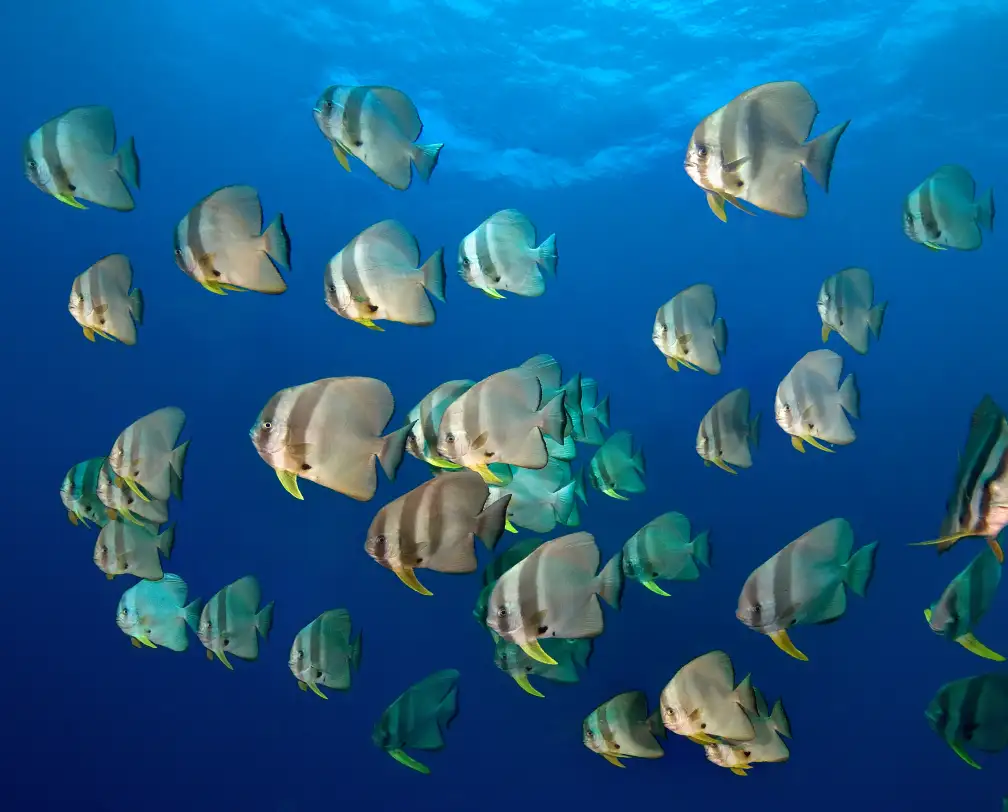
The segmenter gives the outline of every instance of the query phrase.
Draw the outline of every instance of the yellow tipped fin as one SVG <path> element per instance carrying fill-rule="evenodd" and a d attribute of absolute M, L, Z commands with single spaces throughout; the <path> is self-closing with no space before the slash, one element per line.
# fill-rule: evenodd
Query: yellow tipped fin
<path fill-rule="evenodd" d="M 909 546 L 930 546 L 946 544 L 951 545 L 962 539 L 975 535 L 971 530 L 970 532 L 964 532 L 946 536 L 936 539 L 920 542 L 909 543 Z"/>
<path fill-rule="evenodd" d="M 505 523 L 505 528 L 508 532 L 515 533 L 519 532 L 515 526 L 514 526 L 509 518 L 506 518 Z"/>
<path fill-rule="evenodd" d="M 339 163 L 347 172 L 351 171 L 350 166 L 346 152 L 343 149 L 337 142 L 332 142 L 332 146 L 333 152 Z"/>
<path fill-rule="evenodd" d="M 225 291 L 220 284 L 215 281 L 203 279 L 205 280 L 201 280 L 201 285 L 207 290 L 218 295 L 227 295 Z"/>
<path fill-rule="evenodd" d="M 707 202 L 711 210 L 718 219 L 726 224 L 727 218 L 725 211 L 725 202 L 724 198 L 715 192 L 707 191 L 706 196 Z"/>
<path fill-rule="evenodd" d="M 558 665 L 557 661 L 550 656 L 542 647 L 538 640 L 530 640 L 520 644 L 521 648 L 528 656 L 537 661 L 549 665 Z"/>
<path fill-rule="evenodd" d="M 962 744 L 958 743 L 950 743 L 950 746 L 957 755 L 967 764 L 976 769 L 981 769 L 980 765 L 975 762 L 964 749 Z"/>
<path fill-rule="evenodd" d="M 493 289 L 486 288 L 482 288 L 483 292 L 489 297 L 495 299 L 504 299 L 505 297 L 497 291 Z"/>
<path fill-rule="evenodd" d="M 54 195 L 55 198 L 61 202 L 71 207 L 84 210 L 87 207 L 80 203 L 72 194 L 64 193 Z"/>
<path fill-rule="evenodd" d="M 69 522 L 76 527 L 78 525 L 79 521 L 81 521 L 77 514 L 72 511 L 68 510 L 67 513 Z"/>
<path fill-rule="evenodd" d="M 233 670 L 233 667 L 228 660 L 225 652 L 218 650 L 213 652 L 216 656 L 229 670 Z M 212 656 L 208 659 L 212 660 Z"/>
<path fill-rule="evenodd" d="M 610 754 L 602 753 L 602 757 L 611 764 L 617 767 L 625 768 L 625 765 L 616 757 Z"/>
<path fill-rule="evenodd" d="M 670 357 L 666 357 L 666 361 L 668 366 L 674 371 L 678 372 L 679 368 L 678 361 L 674 358 Z"/>
<path fill-rule="evenodd" d="M 431 465 L 437 468 L 448 470 L 461 470 L 462 466 L 436 455 L 431 455 L 425 460 Z"/>
<path fill-rule="evenodd" d="M 318 687 L 316 683 L 313 682 L 307 685 L 310 689 L 310 690 L 322 699 L 327 700 L 328 698 Z"/>
<path fill-rule="evenodd" d="M 772 641 L 783 651 L 796 659 L 803 661 L 808 661 L 807 656 L 797 649 L 792 642 L 789 637 L 786 630 L 779 630 L 769 635 Z"/>
<path fill-rule="evenodd" d="M 821 331 L 821 338 L 823 343 L 827 342 L 831 329 L 827 324 L 823 324 Z"/>
<path fill-rule="evenodd" d="M 538 698 L 544 698 L 544 695 L 531 685 L 527 675 L 524 673 L 510 673 L 515 682 L 528 694 Z"/>
<path fill-rule="evenodd" d="M 505 483 L 492 472 L 486 464 L 479 464 L 472 466 L 472 470 L 480 474 L 485 483 L 495 485 L 502 485 Z"/>
<path fill-rule="evenodd" d="M 932 242 L 924 242 L 923 245 L 928 248 L 935 251 L 943 251 L 947 249 L 945 247 Z"/>
<path fill-rule="evenodd" d="M 152 648 L 158 648 L 146 635 L 138 635 L 135 639 L 139 640 L 140 643 L 147 647 Z"/>
<path fill-rule="evenodd" d="M 998 662 L 1005 662 L 1005 657 L 988 648 L 983 644 L 971 633 L 966 633 L 955 640 L 968 651 L 982 658 Z"/>
<path fill-rule="evenodd" d="M 134 647 L 139 649 L 144 647 L 142 645 L 137 638 L 133 637 L 131 637 L 131 645 Z"/>
<path fill-rule="evenodd" d="M 150 502 L 150 498 L 143 492 L 134 479 L 130 478 L 130 479 L 125 480 L 130 490 L 140 498 L 143 502 Z"/>
<path fill-rule="evenodd" d="M 736 775 L 741 776 L 746 776 L 747 774 L 745 768 L 739 766 L 735 766 L 730 768 L 731 772 Z"/>
<path fill-rule="evenodd" d="M 355 321 L 363 326 L 371 330 L 380 332 L 384 332 L 384 328 L 376 324 L 373 320 L 365 318 L 359 318 Z"/>
<path fill-rule="evenodd" d="M 661 596 L 667 597 L 671 597 L 670 594 L 661 589 L 653 580 L 641 580 L 640 583 L 649 590 Z"/>
<path fill-rule="evenodd" d="M 987 540 L 988 544 L 995 556 L 999 564 L 1004 564 L 1004 553 L 997 538 L 988 537 Z"/>
<path fill-rule="evenodd" d="M 612 498 L 623 501 L 627 501 L 628 497 L 625 496 L 618 493 L 611 487 L 606 488 L 601 490 L 604 494 Z"/>
<path fill-rule="evenodd" d="M 813 447 L 828 453 L 835 453 L 834 450 L 824 445 L 817 439 L 808 435 L 806 435 L 802 438 Z"/>
<path fill-rule="evenodd" d="M 302 692 L 306 692 L 307 690 L 307 685 L 304 681 L 298 680 L 298 684 L 299 688 Z"/>
<path fill-rule="evenodd" d="M 719 458 L 715 458 L 712 462 L 719 468 L 733 475 L 737 475 L 737 472 Z"/>
<path fill-rule="evenodd" d="M 399 579 L 407 586 L 414 591 L 425 596 L 431 596 L 434 594 L 426 589 L 417 579 L 413 569 L 408 567 L 398 568 L 393 570 Z"/>
<path fill-rule="evenodd" d="M 690 734 L 686 737 L 695 743 L 702 745 L 719 744 L 720 742 L 707 734 L 700 732 Z"/>
<path fill-rule="evenodd" d="M 396 749 L 387 751 L 396 761 L 416 771 L 426 775 L 431 773 L 429 768 L 414 759 L 400 749 Z"/>
<path fill-rule="evenodd" d="M 89 341 L 94 342 L 95 340 L 95 333 L 93 329 L 89 327 L 83 327 L 83 334 Z"/>
<path fill-rule="evenodd" d="M 276 470 L 277 477 L 285 490 L 295 498 L 299 500 L 305 499 L 299 489 L 297 479 L 297 475 L 291 471 Z"/>

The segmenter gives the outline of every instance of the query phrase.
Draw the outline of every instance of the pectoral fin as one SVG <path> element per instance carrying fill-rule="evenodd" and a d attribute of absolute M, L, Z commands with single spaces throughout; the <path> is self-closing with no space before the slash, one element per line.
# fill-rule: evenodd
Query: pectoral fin
<path fill-rule="evenodd" d="M 518 672 L 520 673 L 511 673 L 511 675 L 514 680 L 527 694 L 540 698 L 544 698 L 544 695 L 531 685 L 527 675 L 524 673 Z"/>
<path fill-rule="evenodd" d="M 786 630 L 779 630 L 769 635 L 772 641 L 783 651 L 796 659 L 803 661 L 808 661 L 807 656 L 797 649 L 792 642 L 789 637 Z"/>
<path fill-rule="evenodd" d="M 299 489 L 297 480 L 297 476 L 293 471 L 276 470 L 277 477 L 285 490 L 295 498 L 302 501 L 304 498 Z"/>
<path fill-rule="evenodd" d="M 674 371 L 679 371 L 679 367 L 678 362 L 675 358 L 670 357 L 666 357 L 666 361 L 668 366 Z"/>
<path fill-rule="evenodd" d="M 80 519 L 75 512 L 68 510 L 67 512 L 68 520 L 72 525 L 77 526 L 80 520 Z"/>
<path fill-rule="evenodd" d="M 945 247 L 933 242 L 928 241 L 923 243 L 924 246 L 932 250 L 937 251 L 943 251 L 947 249 Z"/>
<path fill-rule="evenodd" d="M 823 343 L 826 343 L 830 334 L 831 330 L 830 326 L 823 324 L 821 331 L 821 338 Z"/>
<path fill-rule="evenodd" d="M 667 597 L 671 597 L 670 594 L 661 589 L 653 580 L 641 580 L 640 583 L 649 590 L 661 596 Z"/>
<path fill-rule="evenodd" d="M 747 774 L 746 769 L 738 766 L 730 767 L 731 772 L 736 775 L 741 776 L 746 776 Z"/>
<path fill-rule="evenodd" d="M 542 647 L 538 640 L 530 640 L 520 644 L 521 648 L 528 656 L 537 661 L 549 665 L 558 665 L 557 661 L 550 656 Z"/>
<path fill-rule="evenodd" d="M 131 642 L 131 645 L 134 647 L 139 649 L 144 647 L 142 645 L 137 638 L 133 637 L 130 638 Z"/>
<path fill-rule="evenodd" d="M 417 579 L 413 569 L 408 567 L 401 567 L 393 570 L 399 579 L 407 586 L 414 591 L 425 596 L 432 596 L 433 593 L 426 589 Z"/>
<path fill-rule="evenodd" d="M 83 327 L 83 334 L 89 341 L 94 342 L 95 340 L 95 334 L 93 329 L 89 327 Z"/>

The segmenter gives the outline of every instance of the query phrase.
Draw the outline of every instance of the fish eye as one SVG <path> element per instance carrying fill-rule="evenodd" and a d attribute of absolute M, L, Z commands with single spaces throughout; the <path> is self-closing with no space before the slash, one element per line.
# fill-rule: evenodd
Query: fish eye
<path fill-rule="evenodd" d="M 121 617 L 125 619 L 127 617 L 128 613 L 127 609 L 124 607 L 121 611 L 120 613 Z"/>
<path fill-rule="evenodd" d="M 743 755 L 748 758 L 749 757 L 751 756 L 751 751 L 745 750 L 743 750 Z"/>
<path fill-rule="evenodd" d="M 700 724 L 700 728 L 701 730 L 705 730 L 707 726 L 705 722 L 701 722 Z"/>
<path fill-rule="evenodd" d="M 270 430 L 272 427 L 272 423 L 269 421 L 267 421 L 263 423 L 263 428 L 266 430 Z"/>
<path fill-rule="evenodd" d="M 336 285 L 332 283 L 330 283 L 327 287 L 329 291 L 329 292 L 334 293 L 336 292 Z"/>
<path fill-rule="evenodd" d="M 505 618 L 507 615 L 507 608 L 502 606 L 498 609 L 496 614 L 498 618 Z"/>
<path fill-rule="evenodd" d="M 37 170 L 38 166 L 37 162 L 33 159 L 32 159 L 28 161 L 28 165 L 29 169 L 33 170 Z"/>
<path fill-rule="evenodd" d="M 445 441 L 450 444 L 454 444 L 455 441 L 455 437 L 453 433 L 448 433 L 445 438 Z"/>
<path fill-rule="evenodd" d="M 697 145 L 696 150 L 698 156 L 702 158 L 707 156 L 708 152 L 708 148 L 704 145 L 700 144 L 702 145 Z"/>
<path fill-rule="evenodd" d="M 469 268 L 471 263 L 468 257 L 463 257 L 462 262 L 462 263 L 465 268 Z"/>
<path fill-rule="evenodd" d="M 181 248 L 176 248 L 174 252 L 176 257 L 180 259 L 182 258 L 183 254 Z"/>
<path fill-rule="evenodd" d="M 327 110 L 331 110 L 334 106 L 332 101 L 331 100 L 327 100 L 323 103 L 323 107 Z"/>
<path fill-rule="evenodd" d="M 380 534 L 375 537 L 375 542 L 380 545 L 387 544 L 387 539 L 384 534 Z"/>

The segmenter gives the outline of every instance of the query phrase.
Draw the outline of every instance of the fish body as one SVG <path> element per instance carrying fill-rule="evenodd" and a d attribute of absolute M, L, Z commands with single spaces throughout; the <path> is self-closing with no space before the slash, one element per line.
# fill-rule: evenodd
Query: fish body
<path fill-rule="evenodd" d="M 260 610 L 261 593 L 258 581 L 252 576 L 245 576 L 218 591 L 204 606 L 194 629 L 207 651 L 207 657 L 212 660 L 214 655 L 228 668 L 234 670 L 226 656 L 228 652 L 246 660 L 255 660 L 258 656 L 258 633 L 266 641 L 272 628 L 274 605 L 272 601 Z"/>
<path fill-rule="evenodd" d="M 908 238 L 933 250 L 952 248 L 969 251 L 979 249 L 982 244 L 982 228 L 992 232 L 995 211 L 993 189 L 989 188 L 981 199 L 976 200 L 976 183 L 968 171 L 959 165 L 945 165 L 936 170 L 905 198 L 903 208 L 903 230 Z"/>
<path fill-rule="evenodd" d="M 310 383 L 283 389 L 272 396 L 260 413 L 249 432 L 250 438 L 260 456 L 276 473 L 283 487 L 295 498 L 303 499 L 296 479 L 303 478 L 359 501 L 370 501 L 377 489 L 376 458 L 390 480 L 395 478 L 412 425 L 408 424 L 395 432 L 380 436 L 394 412 L 394 399 L 387 385 L 380 380 L 360 377 L 323 378 Z"/>
<path fill-rule="evenodd" d="M 732 474 L 738 473 L 731 467 L 748 468 L 753 464 L 750 446 L 757 447 L 759 438 L 759 412 L 750 417 L 750 396 L 747 389 L 739 388 L 722 397 L 706 414 L 700 423 L 695 446 L 698 455 L 705 461 L 705 465 L 712 464 Z"/>
<path fill-rule="evenodd" d="M 755 707 L 743 707 L 753 726 L 755 733 L 753 739 L 742 742 L 722 742 L 704 745 L 705 753 L 708 760 L 715 764 L 730 769 L 734 774 L 743 775 L 755 763 L 779 763 L 789 760 L 789 749 L 781 736 L 791 737 L 790 723 L 780 699 L 769 711 L 765 699 L 757 688 L 753 687 L 751 692 L 743 692 L 743 696 L 755 699 Z"/>
<path fill-rule="evenodd" d="M 406 452 L 437 469 L 457 470 L 460 466 L 440 457 L 437 452 L 437 436 L 442 417 L 447 407 L 473 386 L 475 382 L 470 380 L 457 380 L 441 384 L 425 396 L 407 415 L 406 422 L 412 425 L 406 444 Z"/>
<path fill-rule="evenodd" d="M 725 201 L 750 214 L 738 201 L 745 201 L 760 209 L 789 218 L 804 218 L 808 209 L 803 168 L 827 193 L 837 144 L 850 122 L 841 123 L 811 141 L 807 141 L 819 108 L 806 88 L 794 80 L 762 84 L 749 89 L 703 119 L 691 135 L 683 166 L 691 179 L 707 193 L 708 204 L 716 216 L 726 223 Z"/>
<path fill-rule="evenodd" d="M 74 525 L 81 524 L 85 527 L 91 527 L 87 522 L 92 522 L 99 527 L 104 527 L 108 523 L 109 518 L 97 492 L 99 476 L 106 463 L 106 457 L 97 457 L 75 464 L 66 474 L 61 484 L 60 493 L 61 501 L 66 509 L 69 521 Z"/>
<path fill-rule="evenodd" d="M 318 686 L 344 691 L 351 686 L 351 667 L 359 671 L 361 651 L 361 632 L 351 641 L 351 617 L 346 609 L 327 610 L 306 626 L 296 635 L 291 648 L 288 665 L 303 691 L 309 689 L 322 699 L 328 698 Z"/>
<path fill-rule="evenodd" d="M 139 163 L 133 139 L 129 138 L 116 152 L 116 132 L 112 110 L 103 106 L 84 106 L 70 109 L 46 122 L 27 138 L 23 148 L 24 172 L 29 181 L 41 191 L 74 208 L 85 209 L 80 199 L 120 211 L 131 211 L 135 204 L 128 185 L 139 188 Z"/>
<path fill-rule="evenodd" d="M 710 546 L 707 530 L 691 539 L 690 521 L 681 513 L 671 512 L 657 517 L 639 530 L 623 545 L 622 564 L 624 576 L 637 581 L 653 592 L 668 597 L 667 593 L 655 584 L 655 580 L 676 580 L 687 581 L 696 580 L 699 576 L 698 564 L 710 565 Z"/>
<path fill-rule="evenodd" d="M 822 284 L 817 301 L 817 309 L 823 324 L 821 333 L 824 343 L 831 332 L 836 332 L 859 354 L 867 354 L 870 334 L 879 339 L 888 302 L 874 305 L 874 289 L 870 274 L 865 269 L 853 267 L 841 271 L 827 278 Z"/>
<path fill-rule="evenodd" d="M 411 589 L 425 595 L 432 594 L 418 582 L 414 570 L 420 568 L 446 573 L 467 573 L 476 571 L 475 538 L 479 537 L 488 550 L 492 550 L 504 531 L 508 498 L 486 506 L 488 489 L 479 473 L 468 470 L 447 472 L 422 484 L 383 507 L 372 522 L 365 542 L 365 551 L 376 561 L 392 571 Z"/>
<path fill-rule="evenodd" d="M 529 656 L 516 644 L 502 638 L 497 638 L 495 642 L 495 663 L 498 668 L 508 674 L 528 694 L 543 699 L 543 694 L 531 685 L 528 677 L 533 675 L 557 682 L 569 684 L 578 682 L 580 678 L 576 667 L 586 668 L 593 646 L 591 639 L 569 640 L 558 638 L 543 639 L 542 644 L 543 649 L 556 663 L 552 665 L 543 663 Z"/>
<path fill-rule="evenodd" d="M 263 232 L 263 212 L 258 192 L 251 186 L 237 185 L 220 188 L 201 200 L 181 220 L 174 230 L 174 255 L 177 266 L 188 276 L 212 293 L 225 296 L 228 291 L 254 291 L 266 294 L 282 294 L 288 286 L 276 267 L 290 269 L 290 239 L 285 227 L 282 214 L 278 214 L 267 229 Z"/>
<path fill-rule="evenodd" d="M 610 420 L 610 406 L 609 397 L 605 396 L 599 399 L 598 383 L 595 379 L 584 377 L 581 380 L 581 402 L 579 411 L 581 419 L 573 424 L 573 439 L 578 442 L 595 445 L 601 445 L 604 441 L 604 430 L 609 430 Z"/>
<path fill-rule="evenodd" d="M 429 774 L 430 770 L 423 764 L 415 760 L 404 751 L 408 748 L 431 751 L 443 748 L 445 731 L 458 712 L 458 687 L 459 671 L 452 669 L 446 669 L 434 673 L 407 689 L 383 713 L 372 732 L 372 740 L 375 746 L 388 752 L 396 761 L 423 774 Z"/>
<path fill-rule="evenodd" d="M 836 518 L 818 525 L 790 543 L 752 572 L 744 584 L 738 602 L 736 616 L 746 626 L 770 637 L 779 648 L 797 659 L 807 659 L 790 641 L 787 629 L 798 624 L 823 624 L 839 619 L 846 610 L 846 585 L 857 595 L 864 597 L 874 572 L 877 541 L 865 545 L 853 554 L 853 531 L 846 519 Z"/>
<path fill-rule="evenodd" d="M 179 407 L 164 407 L 135 421 L 120 433 L 108 456 L 108 467 L 142 499 L 166 501 L 170 496 L 181 499 L 184 467 L 190 441 L 175 447 L 185 422 L 185 413 Z"/>
<path fill-rule="evenodd" d="M 162 579 L 156 581 L 144 580 L 139 581 L 124 592 L 117 606 L 116 622 L 120 629 L 134 640 L 134 645 L 154 648 L 161 646 L 177 651 L 185 651 L 189 645 L 186 630 L 187 625 L 195 629 L 202 604 L 199 598 L 186 605 L 187 585 L 177 574 L 165 573 Z"/>
<path fill-rule="evenodd" d="M 1004 657 L 993 652 L 977 640 L 973 633 L 976 626 L 991 606 L 1001 578 L 1002 567 L 991 548 L 985 548 L 948 585 L 938 600 L 925 611 L 925 616 L 932 630 L 946 639 L 956 641 L 969 651 L 987 659 L 1004 662 Z"/>
<path fill-rule="evenodd" d="M 132 289 L 133 270 L 127 257 L 122 254 L 112 254 L 100 260 L 73 280 L 68 306 L 69 313 L 81 327 L 86 338 L 93 342 L 96 334 L 110 340 L 117 340 L 127 345 L 135 345 L 137 338 L 137 326 L 143 322 L 144 302 L 141 289 Z"/>
<path fill-rule="evenodd" d="M 175 539 L 175 524 L 159 533 L 152 533 L 144 526 L 119 519 L 106 524 L 100 532 L 96 541 L 93 558 L 95 564 L 110 579 L 117 575 L 130 574 L 140 578 L 155 581 L 160 580 L 164 575 L 159 555 L 170 558 Z"/>
<path fill-rule="evenodd" d="M 947 683 L 940 688 L 926 709 L 925 716 L 932 730 L 943 739 L 962 760 L 976 769 L 981 768 L 967 752 L 969 747 L 988 752 L 999 752 L 1008 747 L 1008 674 L 984 674 Z"/>
<path fill-rule="evenodd" d="M 623 500 L 627 499 L 622 492 L 634 494 L 644 492 L 645 486 L 643 479 L 645 471 L 645 462 L 642 449 L 633 450 L 633 437 L 628 431 L 618 431 L 609 436 L 601 447 L 599 447 L 582 473 L 583 476 L 591 486 L 612 498 Z"/>
<path fill-rule="evenodd" d="M 325 278 L 325 296 L 328 307 L 339 315 L 371 329 L 381 330 L 374 323 L 383 320 L 427 327 L 435 322 L 436 315 L 428 294 L 444 302 L 445 273 L 442 248 L 421 265 L 417 239 L 396 221 L 385 220 L 365 229 L 328 262 Z"/>
<path fill-rule="evenodd" d="M 460 276 L 468 285 L 482 291 L 492 298 L 503 298 L 502 291 L 525 297 L 540 297 L 546 290 L 545 274 L 555 276 L 557 259 L 555 233 L 537 245 L 536 229 L 527 216 L 514 209 L 506 209 L 493 214 L 462 240 L 458 252 L 458 268 Z"/>
<path fill-rule="evenodd" d="M 713 288 L 706 284 L 695 284 L 681 291 L 658 310 L 653 327 L 652 340 L 665 357 L 668 365 L 674 371 L 678 371 L 680 365 L 693 370 L 702 370 L 713 376 L 721 371 L 721 356 L 726 350 L 728 337 L 726 324 L 723 318 L 715 318 L 716 308 L 716 298 Z"/>
<path fill-rule="evenodd" d="M 414 104 L 402 91 L 387 86 L 359 86 L 331 85 L 322 92 L 313 109 L 315 122 L 332 147 L 334 154 L 345 170 L 350 171 L 349 155 L 358 158 L 380 179 L 390 187 L 402 191 L 410 187 L 413 165 L 424 182 L 428 181 L 437 163 L 443 144 L 439 143 L 425 145 L 415 143 L 424 128 Z"/>
<path fill-rule="evenodd" d="M 121 518 L 133 524 L 144 527 L 149 531 L 156 534 L 160 526 L 168 521 L 168 507 L 167 500 L 159 500 L 151 497 L 143 498 L 112 472 L 106 463 L 99 471 L 96 492 L 97 498 L 103 506 L 106 521 Z"/>
<path fill-rule="evenodd" d="M 618 610 L 623 583 L 619 552 L 596 574 L 600 561 L 599 549 L 592 534 L 580 532 L 554 539 L 541 545 L 500 577 L 490 595 L 486 618 L 488 628 L 503 638 L 517 644 L 531 657 L 547 664 L 555 664 L 554 660 L 545 653 L 538 641 L 546 636 L 576 639 L 596 637 L 603 632 L 604 624 L 599 597 Z"/>
<path fill-rule="evenodd" d="M 660 701 L 663 723 L 668 730 L 702 744 L 715 744 L 721 741 L 746 742 L 755 738 L 754 726 L 744 707 L 755 707 L 751 684 L 747 678 L 735 688 L 735 672 L 730 659 L 724 651 L 714 650 L 694 659 L 682 667 L 666 685 L 662 691 Z"/>
<path fill-rule="evenodd" d="M 615 766 L 622 767 L 621 758 L 660 758 L 665 754 L 655 735 L 665 735 L 665 729 L 662 723 L 660 709 L 653 714 L 648 715 L 646 695 L 641 691 L 629 691 L 616 696 L 601 705 L 584 719 L 582 727 L 583 742 L 588 749 L 600 755 Z"/>
<path fill-rule="evenodd" d="M 576 509 L 575 494 L 577 483 L 572 473 L 570 463 L 551 458 L 543 469 L 514 468 L 511 481 L 504 486 L 491 486 L 489 498 L 491 503 L 509 496 L 510 500 L 507 509 L 507 518 L 513 527 L 521 527 L 536 533 L 549 533 L 559 523 L 569 526 Z"/>
<path fill-rule="evenodd" d="M 839 384 L 844 360 L 832 350 L 822 349 L 807 353 L 782 380 L 776 391 L 774 413 L 776 422 L 792 439 L 793 448 L 804 454 L 804 442 L 824 451 L 833 451 L 822 442 L 837 445 L 848 445 L 857 437 L 846 416 L 859 417 L 860 394 L 853 372 Z"/>

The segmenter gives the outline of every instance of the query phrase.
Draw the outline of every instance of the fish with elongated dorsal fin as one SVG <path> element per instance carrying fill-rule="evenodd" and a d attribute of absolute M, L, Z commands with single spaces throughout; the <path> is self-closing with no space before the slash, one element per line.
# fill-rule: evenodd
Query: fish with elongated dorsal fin
<path fill-rule="evenodd" d="M 828 348 L 809 352 L 799 360 L 781 382 L 775 396 L 774 416 L 777 423 L 791 438 L 792 447 L 803 454 L 805 442 L 820 450 L 832 453 L 833 449 L 823 443 L 846 445 L 855 441 L 856 435 L 846 416 L 859 417 L 860 395 L 854 373 L 849 374 L 840 385 L 843 359 Z"/>
<path fill-rule="evenodd" d="M 972 632 L 991 606 L 1001 578 L 1002 568 L 991 548 L 985 548 L 948 585 L 938 600 L 925 610 L 925 618 L 933 631 L 948 640 L 954 640 L 972 653 L 984 658 L 999 662 L 1005 661 L 1005 657 L 989 649 L 978 640 Z"/>
<path fill-rule="evenodd" d="M 967 746 L 991 753 L 1003 751 L 1008 745 L 1008 674 L 995 673 L 975 676 L 950 682 L 941 687 L 926 708 L 925 716 L 930 726 L 963 761 L 976 769 L 981 767 L 968 753 Z"/>
<path fill-rule="evenodd" d="M 662 690 L 660 703 L 664 725 L 669 730 L 700 744 L 715 744 L 722 740 L 740 742 L 752 740 L 756 734 L 753 725 L 744 707 L 756 707 L 750 680 L 745 680 L 735 688 L 735 672 L 730 658 L 724 651 L 714 650 L 692 660 L 677 671 Z"/>
<path fill-rule="evenodd" d="M 584 719 L 582 727 L 583 742 L 587 748 L 599 754 L 614 766 L 625 767 L 620 758 L 638 758 L 657 759 L 663 756 L 664 752 L 656 737 L 660 735 L 664 738 L 666 733 L 660 709 L 649 715 L 647 711 L 647 698 L 643 691 L 629 691 L 616 696 L 601 705 Z"/>
<path fill-rule="evenodd" d="M 817 309 L 822 321 L 821 337 L 825 344 L 831 332 L 836 332 L 857 352 L 863 355 L 868 352 L 869 333 L 879 340 L 888 303 L 874 304 L 874 287 L 870 274 L 862 268 L 852 267 L 841 271 L 827 278 L 822 284 L 817 301 Z"/>
<path fill-rule="evenodd" d="M 228 669 L 234 670 L 227 657 L 229 652 L 245 660 L 255 660 L 258 656 L 258 635 L 267 641 L 273 624 L 274 602 L 270 602 L 260 610 L 261 592 L 258 580 L 252 576 L 244 576 L 218 591 L 204 606 L 194 630 L 207 650 L 207 659 L 212 661 L 215 655 Z"/>
<path fill-rule="evenodd" d="M 536 228 L 526 215 L 514 209 L 506 209 L 493 214 L 462 240 L 458 250 L 458 270 L 461 277 L 468 285 L 495 299 L 505 298 L 501 291 L 525 297 L 539 297 L 547 290 L 544 274 L 555 276 L 557 260 L 556 237 L 554 233 L 537 245 Z"/>
<path fill-rule="evenodd" d="M 130 637 L 135 647 L 155 648 L 162 646 L 175 651 L 184 651 L 188 648 L 187 625 L 195 631 L 200 617 L 202 601 L 198 599 L 186 604 L 188 586 L 177 574 L 165 573 L 162 579 L 156 581 L 142 580 L 127 589 L 118 603 L 116 621 L 119 628 Z"/>
<path fill-rule="evenodd" d="M 434 751 L 444 748 L 444 733 L 458 711 L 458 689 L 459 671 L 452 669 L 446 669 L 435 673 L 406 689 L 383 713 L 372 732 L 372 740 L 375 746 L 385 751 L 398 762 L 423 774 L 430 774 L 430 769 L 407 754 L 406 749 Z"/>
<path fill-rule="evenodd" d="M 645 486 L 643 479 L 645 471 L 645 462 L 642 448 L 633 449 L 633 436 L 628 431 L 618 431 L 609 436 L 594 454 L 589 463 L 582 471 L 583 485 L 588 484 L 612 498 L 624 501 L 628 498 L 622 492 L 634 494 L 644 492 Z"/>
<path fill-rule="evenodd" d="M 110 579 L 118 575 L 129 574 L 144 579 L 156 581 L 164 576 L 159 554 L 168 560 L 173 549 L 175 540 L 175 524 L 159 533 L 152 533 L 144 526 L 120 520 L 107 523 L 102 529 L 96 541 L 93 557 L 94 564 Z"/>
<path fill-rule="evenodd" d="M 637 581 L 654 593 L 666 597 L 670 595 L 656 585 L 655 580 L 668 580 L 691 581 L 699 577 L 698 563 L 710 567 L 710 552 L 709 531 L 705 531 L 692 538 L 689 519 L 680 513 L 669 512 L 654 519 L 639 530 L 623 545 L 622 566 L 625 577 Z"/>
<path fill-rule="evenodd" d="M 349 690 L 351 683 L 351 668 L 359 671 L 361 652 L 361 632 L 351 641 L 351 618 L 347 609 L 334 609 L 324 612 L 300 631 L 293 641 L 289 656 L 288 665 L 302 690 L 310 690 L 322 699 L 329 698 L 320 690 L 319 685 L 339 690 Z"/>
<path fill-rule="evenodd" d="M 715 318 L 717 303 L 713 288 L 706 284 L 695 284 L 679 292 L 657 311 L 652 333 L 653 342 L 666 358 L 668 366 L 674 371 L 678 371 L 680 365 L 692 370 L 702 370 L 711 375 L 718 375 L 721 369 L 721 357 L 726 351 L 728 338 L 726 322 L 722 317 Z"/>
<path fill-rule="evenodd" d="M 945 165 L 936 170 L 906 197 L 903 206 L 903 230 L 908 238 L 932 250 L 940 251 L 949 248 L 970 251 L 982 247 L 982 228 L 992 232 L 995 213 L 993 189 L 989 188 L 980 200 L 976 200 L 976 182 L 966 168 L 956 165 Z"/>
<path fill-rule="evenodd" d="M 731 474 L 737 473 L 730 465 L 748 469 L 752 464 L 750 445 L 754 448 L 758 445 L 759 433 L 759 412 L 750 418 L 750 396 L 747 389 L 739 388 L 722 397 L 705 415 L 699 427 L 695 445 L 697 453 L 704 461 L 705 466 L 712 464 Z"/>
<path fill-rule="evenodd" d="M 137 326 L 143 322 L 144 300 L 140 289 L 131 289 L 133 284 L 133 272 L 128 258 L 122 254 L 115 254 L 104 257 L 74 279 L 68 304 L 68 311 L 82 328 L 85 337 L 93 343 L 96 335 L 131 346 L 137 341 Z"/>
<path fill-rule="evenodd" d="M 99 477 L 106 464 L 106 457 L 97 457 L 75 464 L 66 474 L 61 484 L 60 493 L 61 501 L 66 509 L 70 524 L 91 527 L 87 522 L 92 522 L 99 527 L 105 526 L 110 520 L 105 508 L 97 493 Z"/>
<path fill-rule="evenodd" d="M 591 639 L 570 640 L 559 638 L 545 638 L 540 642 L 545 652 L 556 661 L 555 665 L 543 663 L 531 657 L 522 650 L 520 646 L 499 636 L 495 641 L 494 661 L 498 668 L 508 674 L 525 693 L 538 698 L 544 698 L 543 694 L 530 683 L 529 676 L 534 675 L 557 682 L 571 684 L 580 680 L 576 667 L 586 668 L 593 644 Z"/>

